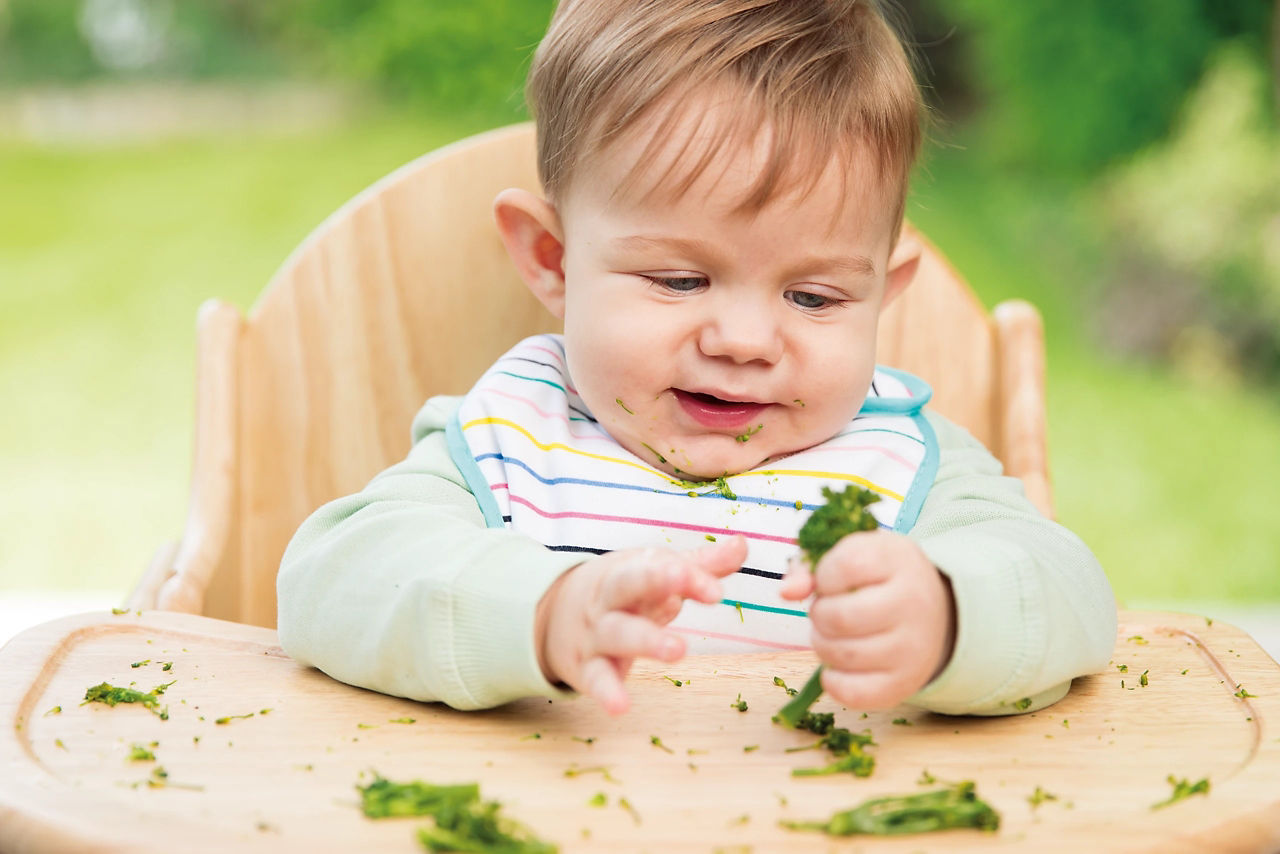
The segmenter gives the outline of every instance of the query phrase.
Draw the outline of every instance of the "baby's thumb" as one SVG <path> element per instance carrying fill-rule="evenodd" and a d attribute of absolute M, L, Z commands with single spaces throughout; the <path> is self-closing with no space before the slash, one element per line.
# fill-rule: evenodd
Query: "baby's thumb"
<path fill-rule="evenodd" d="M 816 586 L 813 573 L 807 559 L 797 556 L 788 561 L 787 570 L 780 584 L 778 591 L 782 598 L 795 601 L 804 599 L 813 593 Z"/>

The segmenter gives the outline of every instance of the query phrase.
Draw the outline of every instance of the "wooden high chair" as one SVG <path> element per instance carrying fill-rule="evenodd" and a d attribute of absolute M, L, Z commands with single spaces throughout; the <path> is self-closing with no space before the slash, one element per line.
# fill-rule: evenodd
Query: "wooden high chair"
<path fill-rule="evenodd" d="M 199 310 L 195 445 L 189 513 L 181 539 L 161 549 L 130 598 L 129 607 L 183 611 L 271 627 L 276 621 L 275 575 L 285 547 L 300 522 L 323 502 L 361 489 L 374 474 L 406 456 L 412 416 L 431 394 L 463 394 L 493 360 L 521 338 L 558 327 L 523 285 L 506 255 L 490 214 L 493 197 L 506 186 L 538 190 L 532 124 L 521 124 L 474 136 L 418 158 L 365 190 L 324 221 L 286 260 L 246 319 L 231 305 L 211 299 Z M 915 373 L 934 386 L 933 407 L 983 440 L 1046 515 L 1053 514 L 1047 465 L 1042 325 L 1036 308 L 1020 300 L 1000 304 L 991 316 L 937 251 L 927 244 L 916 282 L 888 310 L 879 329 L 879 362 Z"/>

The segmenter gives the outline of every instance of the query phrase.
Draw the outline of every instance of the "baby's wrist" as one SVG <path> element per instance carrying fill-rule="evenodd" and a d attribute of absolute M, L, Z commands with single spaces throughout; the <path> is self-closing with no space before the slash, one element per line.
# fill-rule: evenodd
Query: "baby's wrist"
<path fill-rule="evenodd" d="M 534 642 L 538 663 L 544 678 L 553 685 L 562 684 L 563 680 L 556 672 L 552 663 L 551 646 L 551 630 L 553 615 L 566 579 L 577 567 L 570 568 L 557 577 L 547 589 L 536 605 L 534 620 Z"/>

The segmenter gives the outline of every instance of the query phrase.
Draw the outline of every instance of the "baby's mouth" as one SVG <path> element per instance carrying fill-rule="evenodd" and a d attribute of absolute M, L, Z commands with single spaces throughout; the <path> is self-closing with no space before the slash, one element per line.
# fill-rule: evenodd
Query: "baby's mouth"
<path fill-rule="evenodd" d="M 738 430 L 746 426 L 755 426 L 752 422 L 758 418 L 768 404 L 745 401 L 735 401 L 723 399 L 710 394 L 673 389 L 674 394 L 682 409 L 699 424 L 711 429 Z"/>

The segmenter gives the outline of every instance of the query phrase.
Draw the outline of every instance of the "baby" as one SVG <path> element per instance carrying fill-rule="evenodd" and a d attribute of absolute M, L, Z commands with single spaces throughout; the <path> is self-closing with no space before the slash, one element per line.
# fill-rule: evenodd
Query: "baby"
<path fill-rule="evenodd" d="M 672 662 L 689 652 L 812 648 L 824 665 L 823 688 L 851 709 L 889 708 L 903 701 L 948 714 L 997 714 L 1042 707 L 1064 696 L 1072 678 L 1105 667 L 1116 635 L 1116 606 L 1104 573 L 1078 537 L 1039 515 L 993 457 L 961 429 L 923 408 L 931 393 L 922 380 L 874 363 L 879 315 L 911 282 L 922 248 L 901 229 L 908 175 L 920 144 L 921 100 L 903 48 L 872 1 L 845 0 L 562 0 L 529 72 L 544 197 L 512 188 L 495 199 L 497 228 L 520 275 L 565 331 L 517 343 L 463 398 L 433 398 L 419 411 L 411 454 L 354 495 L 329 503 L 302 524 L 284 556 L 278 579 L 280 639 L 288 654 L 351 684 L 461 708 L 484 708 L 524 696 L 584 692 L 615 715 L 628 709 L 625 674 L 638 656 Z M 791 568 L 796 532 L 829 487 L 851 483 L 876 491 L 879 530 L 846 536 L 815 568 Z"/>

